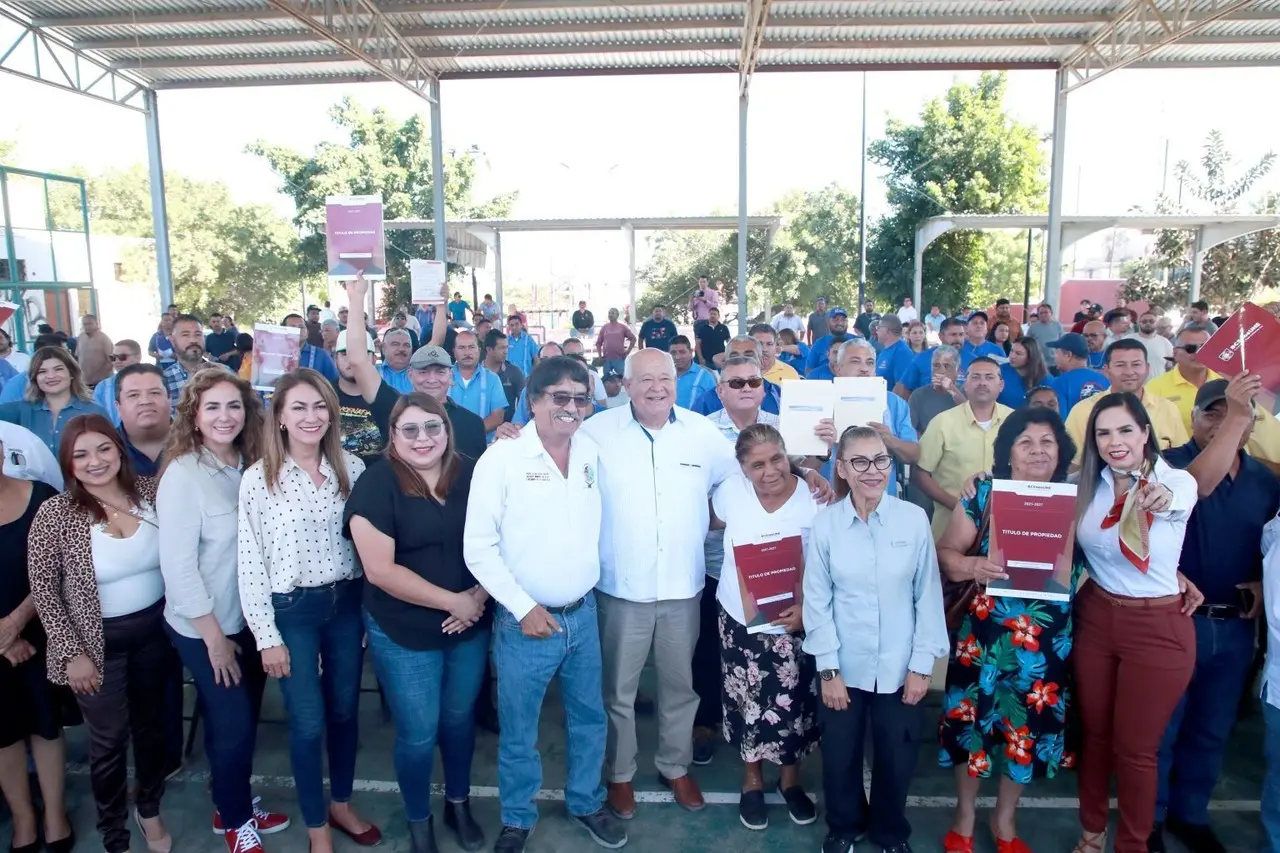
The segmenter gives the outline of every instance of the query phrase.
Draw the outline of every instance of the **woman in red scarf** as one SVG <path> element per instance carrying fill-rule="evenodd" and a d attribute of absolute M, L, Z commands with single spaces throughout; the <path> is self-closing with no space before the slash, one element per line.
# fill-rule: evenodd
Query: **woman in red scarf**
<path fill-rule="evenodd" d="M 1204 597 L 1177 572 L 1187 519 L 1196 501 L 1197 487 L 1191 474 L 1171 467 L 1161 458 L 1152 425 L 1140 400 L 1132 393 L 1112 393 L 1100 400 L 1089 417 L 1079 482 L 1076 539 L 1085 556 L 1091 580 L 1076 597 L 1074 667 L 1082 734 L 1078 789 L 1083 832 L 1075 853 L 1100 853 L 1105 848 L 1110 779 L 1116 777 L 1120 815 L 1114 853 L 1144 853 L 1153 822 L 1157 790 L 1157 751 L 1166 725 L 1186 689 L 1194 667 L 1196 638 L 1190 614 Z"/>

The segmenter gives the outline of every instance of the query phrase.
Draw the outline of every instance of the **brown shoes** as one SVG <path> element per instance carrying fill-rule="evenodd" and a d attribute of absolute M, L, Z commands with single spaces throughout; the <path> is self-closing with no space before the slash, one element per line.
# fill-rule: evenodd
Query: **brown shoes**
<path fill-rule="evenodd" d="M 686 774 L 674 779 L 670 779 L 659 773 L 659 779 L 662 785 L 672 791 L 676 804 L 689 811 L 699 811 L 705 807 L 705 801 L 699 787 L 690 775 Z"/>
<path fill-rule="evenodd" d="M 636 804 L 633 786 L 631 782 L 609 782 L 607 786 L 607 805 L 611 813 L 617 818 L 623 820 L 631 820 L 635 815 Z"/>

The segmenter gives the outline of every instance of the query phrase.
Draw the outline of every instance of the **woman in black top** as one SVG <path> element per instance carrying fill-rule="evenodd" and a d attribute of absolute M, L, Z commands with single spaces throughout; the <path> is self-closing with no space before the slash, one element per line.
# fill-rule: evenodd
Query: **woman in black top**
<path fill-rule="evenodd" d="M 46 680 L 46 640 L 31 599 L 27 568 L 29 531 L 38 507 L 57 491 L 47 484 L 12 478 L 0 471 L 0 589 L 0 787 L 13 815 L 12 853 L 34 853 L 40 849 L 38 821 L 29 786 L 26 742 L 29 742 L 44 803 L 44 837 L 50 853 L 68 853 L 76 841 L 67 817 L 64 800 L 65 743 L 61 727 L 82 722 L 70 689 L 53 685 Z"/>
<path fill-rule="evenodd" d="M 473 710 L 489 653 L 490 619 L 487 594 L 476 582 L 463 561 L 462 539 L 473 464 L 456 453 L 453 427 L 443 405 L 424 393 L 401 396 L 392 411 L 385 461 L 373 464 L 356 484 L 346 505 L 345 533 L 352 539 L 366 577 L 364 613 L 375 670 L 391 708 L 396 730 L 395 764 L 410 831 L 412 853 L 436 853 L 430 804 L 431 771 L 437 741 L 442 754 L 446 794 L 445 821 L 466 851 L 478 850 L 484 843 L 483 833 L 471 817 L 467 800 L 475 736 Z"/>

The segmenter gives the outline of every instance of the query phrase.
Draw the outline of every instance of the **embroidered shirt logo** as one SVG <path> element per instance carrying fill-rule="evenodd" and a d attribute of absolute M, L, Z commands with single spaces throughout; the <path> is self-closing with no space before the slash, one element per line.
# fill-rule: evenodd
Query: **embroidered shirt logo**
<path fill-rule="evenodd" d="M 594 469 L 592 468 L 590 464 L 584 464 L 583 469 L 584 481 L 588 489 L 593 488 L 596 480 Z"/>

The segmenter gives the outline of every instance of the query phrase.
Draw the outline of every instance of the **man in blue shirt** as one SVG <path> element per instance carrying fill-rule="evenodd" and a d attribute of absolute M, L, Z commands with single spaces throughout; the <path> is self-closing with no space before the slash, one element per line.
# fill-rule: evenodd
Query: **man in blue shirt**
<path fill-rule="evenodd" d="M 1105 365 L 1105 352 L 1108 339 L 1106 325 L 1100 321 L 1090 321 L 1083 326 L 1083 337 L 1088 348 L 1087 363 L 1088 367 L 1100 371 Z"/>
<path fill-rule="evenodd" d="M 980 356 L 990 357 L 1000 363 L 1008 359 L 1002 347 L 986 339 L 989 321 L 985 312 L 975 311 L 970 314 L 965 324 L 965 339 L 961 346 L 961 361 L 957 381 L 959 385 L 963 386 L 969 365 Z"/>
<path fill-rule="evenodd" d="M 651 317 L 642 324 L 638 335 L 641 348 L 652 348 L 668 351 L 673 340 L 679 333 L 674 323 L 665 317 L 665 306 L 658 304 L 653 307 Z"/>
<path fill-rule="evenodd" d="M 236 332 L 226 327 L 224 323 L 224 317 L 219 313 L 214 313 L 210 318 L 209 323 L 211 331 L 206 335 L 205 346 L 207 355 L 235 372 L 239 370 L 241 358 L 235 347 Z"/>
<path fill-rule="evenodd" d="M 1055 364 L 1059 372 L 1058 376 L 1046 381 L 1046 385 L 1053 387 L 1059 397 L 1059 413 L 1065 421 L 1072 407 L 1081 400 L 1110 389 L 1110 382 L 1107 377 L 1088 366 L 1089 353 L 1085 338 L 1079 333 L 1068 333 L 1050 344 L 1054 352 Z"/>
<path fill-rule="evenodd" d="M 841 307 L 834 307 L 829 311 L 828 320 L 829 333 L 813 342 L 806 363 L 806 376 L 811 371 L 827 363 L 831 346 L 841 344 L 850 337 L 848 333 L 848 319 L 847 312 Z"/>
<path fill-rule="evenodd" d="M 936 347 L 932 347 L 923 352 L 915 355 L 910 367 L 892 388 L 895 393 L 908 400 L 912 392 L 921 387 L 931 384 L 933 375 L 933 353 Z M 955 348 L 958 353 L 964 341 L 965 323 L 957 318 L 946 318 L 941 324 L 939 334 L 940 344 Z"/>
<path fill-rule="evenodd" d="M 470 324 L 468 321 L 469 307 L 469 303 L 464 300 L 460 292 L 454 292 L 452 301 L 448 303 L 447 308 L 449 315 L 451 321 L 464 328 L 470 328 Z"/>
<path fill-rule="evenodd" d="M 457 334 L 454 351 L 453 380 L 447 396 L 456 404 L 478 415 L 483 420 L 487 438 L 492 442 L 493 432 L 505 419 L 507 402 L 501 379 L 480 364 L 480 346 L 474 332 L 464 331 Z"/>
<path fill-rule="evenodd" d="M 1196 393 L 1192 415 L 1192 441 L 1163 453 L 1168 464 L 1189 471 L 1196 479 L 1199 498 L 1188 520 L 1178 568 L 1206 597 L 1193 616 L 1197 640 L 1196 664 L 1186 693 L 1166 727 L 1160 750 L 1156 823 L 1147 849 L 1164 851 L 1163 829 L 1167 829 L 1191 852 L 1226 850 L 1209 825 L 1208 803 L 1220 775 L 1225 747 L 1237 716 L 1240 697 L 1251 674 L 1258 620 L 1263 611 L 1261 542 L 1263 529 L 1280 507 L 1280 482 L 1267 468 L 1242 450 L 1252 434 L 1256 412 L 1254 398 L 1262 385 L 1258 376 L 1240 375 L 1231 380 L 1219 379 L 1204 383 Z"/>
<path fill-rule="evenodd" d="M 875 373 L 886 380 L 887 387 L 891 393 L 911 369 L 916 356 L 902 336 L 903 328 L 901 320 L 896 315 L 890 314 L 881 318 L 878 324 L 876 333 L 880 344 L 875 366 Z"/>
<path fill-rule="evenodd" d="M 163 451 L 170 431 L 171 415 L 164 373 L 158 366 L 150 364 L 133 364 L 121 370 L 115 377 L 115 395 L 120 417 L 119 431 L 135 474 L 142 476 L 156 476 L 163 462 Z"/>
<path fill-rule="evenodd" d="M 383 362 L 378 365 L 378 371 L 382 379 L 399 394 L 411 393 L 413 389 L 411 378 L 409 374 L 409 362 L 414 352 L 412 336 L 407 328 L 392 328 L 384 334 L 382 345 Z"/>
<path fill-rule="evenodd" d="M 327 351 L 322 348 L 314 346 L 308 341 L 305 322 L 301 316 L 296 314 L 289 314 L 284 319 L 282 325 L 303 330 L 303 342 L 299 355 L 299 367 L 309 368 L 321 373 L 328 380 L 332 382 L 340 378 L 332 358 Z"/>
<path fill-rule="evenodd" d="M 525 377 L 529 376 L 538 351 L 538 343 L 525 331 L 523 323 L 519 315 L 513 314 L 507 318 L 507 340 L 508 346 L 507 361 L 518 368 Z"/>
<path fill-rule="evenodd" d="M 676 405 L 692 410 L 703 395 L 715 393 L 717 382 L 715 374 L 700 365 L 694 364 L 693 351 L 688 338 L 683 335 L 678 335 L 671 340 L 669 352 L 676 368 Z"/>
<path fill-rule="evenodd" d="M 736 356 L 753 358 L 758 365 L 762 359 L 761 343 L 749 335 L 740 335 L 731 339 L 725 354 L 725 361 Z M 764 398 L 760 407 L 764 411 L 777 416 L 780 412 L 781 387 L 765 379 L 764 384 Z M 723 408 L 723 404 L 718 393 L 703 394 L 696 402 L 692 410 L 700 414 L 709 415 Z"/>

